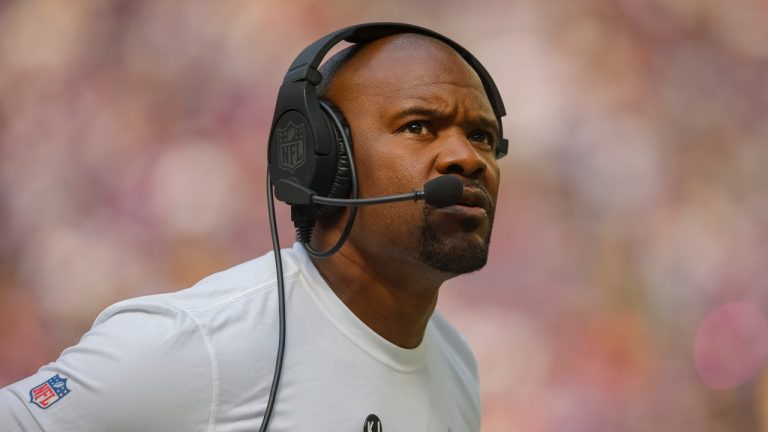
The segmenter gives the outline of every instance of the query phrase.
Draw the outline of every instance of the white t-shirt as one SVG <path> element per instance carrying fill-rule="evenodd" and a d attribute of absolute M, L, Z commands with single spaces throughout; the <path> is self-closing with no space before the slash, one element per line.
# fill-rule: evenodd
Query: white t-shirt
<path fill-rule="evenodd" d="M 191 288 L 174 293 L 142 297 L 117 303 L 103 311 L 80 343 L 65 350 L 57 361 L 45 366 L 34 375 L 0 390 L 0 430 L 93 431 L 256 431 L 260 427 L 274 371 L 278 331 L 276 275 L 272 253 L 208 277 Z M 441 432 L 480 431 L 480 408 L 476 362 L 466 342 L 437 312 L 432 316 L 421 345 L 411 350 L 397 347 L 368 328 L 338 299 L 320 275 L 300 244 L 283 251 L 287 318 L 285 363 L 269 431 L 335 431 Z M 380 427 L 368 419 L 372 413 L 380 420 Z"/>

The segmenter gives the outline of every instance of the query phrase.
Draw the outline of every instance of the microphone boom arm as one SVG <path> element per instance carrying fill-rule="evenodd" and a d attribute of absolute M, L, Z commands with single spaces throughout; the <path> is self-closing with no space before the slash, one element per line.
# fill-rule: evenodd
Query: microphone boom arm
<path fill-rule="evenodd" d="M 412 200 L 416 201 L 424 199 L 425 194 L 423 190 L 416 190 L 415 192 L 379 197 L 351 199 L 340 199 L 325 197 L 317 195 L 311 196 L 311 201 L 316 204 L 336 206 L 348 206 L 353 207 L 369 205 L 380 204 L 403 201 Z"/>
<path fill-rule="evenodd" d="M 314 191 L 286 178 L 275 183 L 275 196 L 280 200 L 292 205 L 300 205 L 317 204 L 335 206 L 344 206 L 353 207 L 386 203 L 411 200 L 420 200 L 425 199 L 425 192 L 422 190 L 418 190 L 408 193 L 378 197 L 367 198 L 347 199 L 331 198 L 318 195 Z"/>
<path fill-rule="evenodd" d="M 345 199 L 320 196 L 312 190 L 291 179 L 284 179 L 277 181 L 274 185 L 276 198 L 291 205 L 307 205 L 316 204 L 323 205 L 355 207 L 411 200 L 425 200 L 427 204 L 436 207 L 445 207 L 459 203 L 462 197 L 463 184 L 456 176 L 444 175 L 425 182 L 423 190 L 418 190 L 408 193 L 367 198 L 357 198 Z"/>

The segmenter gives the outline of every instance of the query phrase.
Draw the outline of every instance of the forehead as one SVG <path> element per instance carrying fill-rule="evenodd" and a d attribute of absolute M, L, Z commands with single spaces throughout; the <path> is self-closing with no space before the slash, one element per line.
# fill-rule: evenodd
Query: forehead
<path fill-rule="evenodd" d="M 475 109 L 493 114 L 480 78 L 471 66 L 456 52 L 444 43 L 425 36 L 412 34 L 399 34 L 375 41 L 364 47 L 339 70 L 329 87 L 327 96 L 343 108 L 348 104 L 358 103 L 369 104 L 376 102 L 394 103 L 406 99 L 418 99 L 439 103 L 447 103 L 458 98 L 473 105 Z"/>

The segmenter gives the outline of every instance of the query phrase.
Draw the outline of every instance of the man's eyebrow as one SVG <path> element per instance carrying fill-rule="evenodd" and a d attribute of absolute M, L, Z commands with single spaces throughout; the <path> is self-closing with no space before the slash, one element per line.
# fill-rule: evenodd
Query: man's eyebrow
<path fill-rule="evenodd" d="M 499 132 L 499 124 L 496 118 L 490 118 L 484 115 L 480 115 L 472 119 L 472 123 L 476 124 L 482 129 L 486 130 L 491 131 L 496 134 L 500 133 Z"/>
<path fill-rule="evenodd" d="M 448 116 L 449 113 L 435 109 L 416 106 L 412 106 L 399 111 L 395 114 L 394 119 L 397 120 L 404 118 L 413 116 L 417 116 L 431 118 L 443 118 Z"/>
<path fill-rule="evenodd" d="M 412 106 L 404 109 L 395 114 L 394 119 L 398 120 L 412 116 L 417 116 L 432 119 L 437 119 L 449 117 L 450 113 L 436 109 L 416 106 Z M 468 123 L 496 132 L 498 132 L 499 126 L 497 120 L 481 114 L 473 117 Z"/>

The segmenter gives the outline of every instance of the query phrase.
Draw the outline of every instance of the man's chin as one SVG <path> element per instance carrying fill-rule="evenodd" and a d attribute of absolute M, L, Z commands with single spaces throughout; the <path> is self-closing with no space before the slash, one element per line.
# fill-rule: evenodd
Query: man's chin
<path fill-rule="evenodd" d="M 484 267 L 487 262 L 489 247 L 489 238 L 483 239 L 471 234 L 466 234 L 460 238 L 453 238 L 449 239 L 443 238 L 427 227 L 422 230 L 420 245 L 420 259 L 431 268 L 446 273 L 457 275 L 476 271 Z"/>

